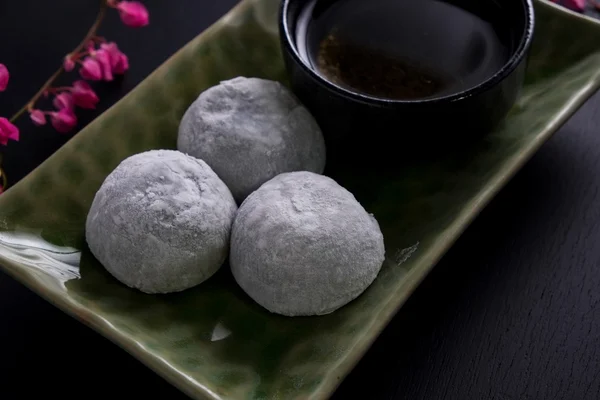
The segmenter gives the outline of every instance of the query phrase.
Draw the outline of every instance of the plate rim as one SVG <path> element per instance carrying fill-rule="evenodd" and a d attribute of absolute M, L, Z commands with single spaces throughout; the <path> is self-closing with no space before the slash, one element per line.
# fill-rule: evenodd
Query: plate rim
<path fill-rule="evenodd" d="M 547 140 L 551 138 L 588 99 L 600 89 L 600 70 L 571 97 L 571 101 L 549 122 L 544 131 L 528 147 L 516 153 L 505 161 L 505 166 L 489 178 L 479 191 L 456 216 L 440 237 L 431 244 L 427 257 L 419 262 L 429 264 L 428 268 L 417 265 L 405 274 L 405 285 L 389 296 L 389 300 L 379 309 L 371 325 L 365 333 L 358 337 L 353 347 L 331 368 L 325 373 L 321 382 L 311 393 L 310 399 L 324 399 L 333 393 L 341 383 L 345 377 L 365 354 L 406 301 L 446 253 L 495 196 L 531 158 Z M 28 289 L 71 317 L 97 332 L 121 348 L 185 394 L 195 399 L 214 400 L 225 400 L 221 396 L 179 370 L 153 351 L 147 349 L 131 335 L 116 328 L 107 320 L 45 282 L 36 270 L 23 268 L 20 264 L 9 259 L 0 252 L 0 269 Z M 244 11 L 258 0 L 242 0 L 207 28 L 189 41 L 160 65 L 128 93 L 101 114 L 97 119 L 124 101 L 141 85 L 168 65 L 179 53 L 185 51 L 195 40 L 208 37 L 224 20 Z M 588 16 L 579 14 L 547 0 L 537 0 L 533 2 L 539 6 L 552 8 L 581 23 L 592 24 L 600 30 L 600 21 Z M 30 175 L 39 171 L 57 155 L 56 151 L 20 181 L 16 186 L 27 180 Z"/>

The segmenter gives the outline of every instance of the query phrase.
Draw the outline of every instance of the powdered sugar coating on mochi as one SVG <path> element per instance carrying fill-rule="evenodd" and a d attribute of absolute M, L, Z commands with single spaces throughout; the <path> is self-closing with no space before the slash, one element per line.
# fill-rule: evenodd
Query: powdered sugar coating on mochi
<path fill-rule="evenodd" d="M 206 163 L 177 151 L 167 150 L 154 150 L 132 156 L 123 161 L 105 180 L 95 197 L 86 221 L 86 239 L 91 251 L 110 273 L 126 285 L 147 293 L 167 293 L 181 291 L 197 285 L 212 276 L 219 268 L 227 257 L 231 228 L 237 207 L 229 190 Z"/>
<path fill-rule="evenodd" d="M 323 172 L 326 159 L 325 143 L 321 130 L 311 114 L 287 88 L 278 82 L 256 78 L 237 77 L 205 90 L 188 109 L 184 115 L 180 124 L 177 146 L 179 150 L 205 161 L 229 187 L 238 204 L 265 182 L 281 173 L 304 170 L 319 173 Z"/>
<path fill-rule="evenodd" d="M 323 315 L 334 311 L 357 297 L 371 284 L 378 274 L 384 260 L 384 246 L 383 237 L 376 219 L 364 209 L 352 194 L 328 177 L 308 172 L 293 172 L 280 175 L 264 184 L 247 198 L 239 208 L 232 231 L 230 262 L 234 277 L 243 290 L 259 304 L 272 312 L 289 316 Z"/>

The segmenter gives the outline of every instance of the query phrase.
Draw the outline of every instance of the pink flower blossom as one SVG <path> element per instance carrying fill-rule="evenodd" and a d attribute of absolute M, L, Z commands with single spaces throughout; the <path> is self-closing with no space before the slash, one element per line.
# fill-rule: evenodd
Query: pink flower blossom
<path fill-rule="evenodd" d="M 53 101 L 53 105 L 59 110 L 64 109 L 68 109 L 72 110 L 74 107 L 74 101 L 72 95 L 69 93 L 64 92 L 55 96 L 54 100 Z"/>
<path fill-rule="evenodd" d="M 75 62 L 71 57 L 71 55 L 66 55 L 63 61 L 63 68 L 68 72 L 72 71 L 75 67 Z"/>
<path fill-rule="evenodd" d="M 119 11 L 120 17 L 123 23 L 128 26 L 136 28 L 145 26 L 149 24 L 149 15 L 148 11 L 145 6 L 141 3 L 137 1 L 121 1 L 114 7 Z"/>
<path fill-rule="evenodd" d="M 0 144 L 7 145 L 9 140 L 19 141 L 19 129 L 14 125 L 7 119 L 3 117 L 0 117 Z"/>
<path fill-rule="evenodd" d="M 586 0 L 551 0 L 554 2 L 564 7 L 577 12 L 583 12 L 585 9 L 586 4 Z"/>
<path fill-rule="evenodd" d="M 86 57 L 82 63 L 82 67 L 79 72 L 82 78 L 90 80 L 101 80 L 103 77 L 102 69 L 100 64 L 97 60 L 92 57 Z"/>
<path fill-rule="evenodd" d="M 124 73 L 129 67 L 127 58 L 118 48 L 113 42 L 111 45 L 103 44 L 99 50 L 92 50 L 89 56 L 84 59 L 82 63 L 82 67 L 79 74 L 85 79 L 92 80 L 97 80 L 112 81 L 114 78 L 112 73 Z"/>
<path fill-rule="evenodd" d="M 64 108 L 56 112 L 50 112 L 51 122 L 53 126 L 58 132 L 62 133 L 66 133 L 73 129 L 77 125 L 77 120 L 76 116 L 72 110 Z"/>
<path fill-rule="evenodd" d="M 6 66 L 5 65 L 0 63 L 0 92 L 2 92 L 6 90 L 9 80 L 10 75 L 8 70 Z"/>
<path fill-rule="evenodd" d="M 79 107 L 86 109 L 95 109 L 97 102 L 98 104 L 99 98 L 87 82 L 82 80 L 77 80 L 79 81 L 74 82 L 71 92 L 73 99 L 74 103 Z"/>
<path fill-rule="evenodd" d="M 95 51 L 94 56 L 96 60 L 97 60 L 101 67 L 103 80 L 108 81 L 112 81 L 113 77 L 110 56 L 106 50 L 100 49 L 101 50 Z"/>
<path fill-rule="evenodd" d="M 123 74 L 129 69 L 129 65 L 128 58 L 123 52 L 122 53 L 115 42 L 111 42 L 101 44 L 101 50 L 106 51 L 110 58 L 110 62 L 113 73 L 118 74 Z"/>
<path fill-rule="evenodd" d="M 565 0 L 565 5 L 569 8 L 573 9 L 573 10 L 581 12 L 585 10 L 586 2 L 586 0 L 567 0 L 566 2 Z"/>
<path fill-rule="evenodd" d="M 34 123 L 36 125 L 41 126 L 46 124 L 46 119 L 45 115 L 43 111 L 36 109 L 34 109 L 30 111 L 30 118 Z"/>
<path fill-rule="evenodd" d="M 119 59 L 117 63 L 113 68 L 113 72 L 117 74 L 124 74 L 129 68 L 129 64 L 128 57 L 123 53 L 119 54 Z"/>

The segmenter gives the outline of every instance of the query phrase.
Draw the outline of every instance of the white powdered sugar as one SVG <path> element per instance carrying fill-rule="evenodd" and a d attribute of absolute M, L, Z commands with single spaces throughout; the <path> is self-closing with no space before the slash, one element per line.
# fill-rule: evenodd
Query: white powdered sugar
<path fill-rule="evenodd" d="M 123 161 L 106 179 L 94 198 L 86 223 L 86 237 L 90 250 L 111 274 L 124 284 L 147 293 L 165 293 L 181 291 L 201 283 L 215 273 L 227 258 L 231 228 L 237 207 L 229 190 L 206 163 L 177 151 L 167 150 L 154 150 L 132 156 Z"/>

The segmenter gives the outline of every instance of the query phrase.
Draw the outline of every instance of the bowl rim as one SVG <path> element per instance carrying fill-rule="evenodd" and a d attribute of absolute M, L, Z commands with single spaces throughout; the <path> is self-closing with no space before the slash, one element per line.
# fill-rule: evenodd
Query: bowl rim
<path fill-rule="evenodd" d="M 279 11 L 279 34 L 281 42 L 296 64 L 300 66 L 311 78 L 335 93 L 355 101 L 386 107 L 400 105 L 434 105 L 440 103 L 456 102 L 485 92 L 499 84 L 515 70 L 526 57 L 534 36 L 535 16 L 533 0 L 515 0 L 521 3 L 525 17 L 525 22 L 519 43 L 509 59 L 497 72 L 482 82 L 470 88 L 443 96 L 420 99 L 390 99 L 359 93 L 335 84 L 319 74 L 312 68 L 306 64 L 305 60 L 301 57 L 297 48 L 294 44 L 293 36 L 288 21 L 288 16 L 291 2 L 300 0 L 282 0 Z"/>

